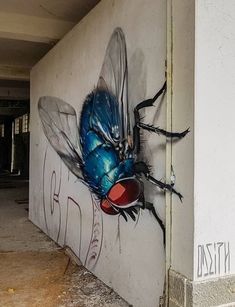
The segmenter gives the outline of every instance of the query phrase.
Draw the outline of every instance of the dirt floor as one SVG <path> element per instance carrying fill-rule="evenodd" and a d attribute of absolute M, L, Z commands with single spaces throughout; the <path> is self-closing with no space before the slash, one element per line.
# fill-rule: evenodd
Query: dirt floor
<path fill-rule="evenodd" d="M 27 202 L 28 194 L 28 182 L 12 178 L 0 178 L 0 307 L 41 307 L 63 307 L 96 307 L 100 306 L 109 307 L 126 307 L 130 306 L 113 291 L 90 273 L 81 265 L 77 265 L 65 254 L 64 250 L 59 247 L 46 236 L 28 220 L 28 206 Z"/>

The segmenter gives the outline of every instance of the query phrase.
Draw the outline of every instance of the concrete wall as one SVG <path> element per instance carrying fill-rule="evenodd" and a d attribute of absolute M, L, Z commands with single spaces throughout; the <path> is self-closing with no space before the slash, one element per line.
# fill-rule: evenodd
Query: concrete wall
<path fill-rule="evenodd" d="M 235 47 L 235 21 L 234 17 L 235 5 L 234 0 L 198 0 L 196 6 L 196 33 L 195 48 L 196 52 L 195 61 L 195 185 L 195 249 L 194 253 L 195 261 L 194 274 L 197 281 L 235 273 L 235 243 L 234 238 L 235 228 L 234 224 L 235 216 L 235 182 L 233 161 L 235 154 L 234 138 L 235 124 L 234 118 L 235 106 L 235 89 L 234 85 L 235 73 L 234 51 Z"/>
<path fill-rule="evenodd" d="M 234 1 L 219 1 L 201 0 L 197 2 L 193 1 L 172 1 L 172 63 L 173 67 L 172 82 L 172 126 L 174 131 L 178 127 L 189 126 L 191 131 L 187 137 L 180 142 L 180 146 L 173 144 L 173 165 L 178 179 L 177 184 L 184 187 L 184 195 L 183 206 L 179 206 L 173 197 L 172 212 L 172 268 L 193 280 L 210 278 L 227 275 L 235 272 L 231 265 L 233 261 L 233 222 L 235 212 L 233 208 L 233 174 L 232 161 L 234 154 L 232 135 L 234 128 L 233 111 L 234 107 L 233 102 L 235 94 L 233 83 L 234 79 L 233 72 L 234 61 L 233 54 L 235 31 L 234 30 L 234 21 L 230 14 L 235 8 Z"/>
<path fill-rule="evenodd" d="M 172 153 L 172 159 L 177 177 L 177 183 L 184 187 L 184 197 L 183 206 L 179 206 L 173 197 L 172 204 L 171 251 L 169 279 L 169 307 L 190 306 L 210 307 L 215 306 L 235 306 L 235 266 L 234 224 L 235 216 L 234 202 L 235 196 L 234 183 L 234 170 L 233 161 L 235 153 L 235 147 L 233 141 L 235 128 L 234 117 L 235 108 L 234 103 L 235 98 L 234 81 L 235 20 L 234 18 L 235 6 L 234 0 L 186 0 L 171 0 L 171 23 L 172 37 L 170 47 L 172 54 L 172 98 L 172 126 L 174 130 L 176 125 L 189 125 L 191 132 L 189 136 L 180 142 L 180 147 L 173 144 Z"/>
<path fill-rule="evenodd" d="M 165 77 L 166 39 L 166 0 L 118 0 L 114 1 L 104 0 L 86 17 L 35 66 L 31 73 L 31 143 L 30 174 L 30 219 L 51 237 L 62 246 L 67 245 L 76 253 L 86 267 L 114 289 L 130 303 L 137 307 L 146 306 L 150 307 L 157 306 L 163 290 L 165 271 L 165 255 L 162 237 L 162 232 L 157 222 L 147 210 L 141 212 L 137 224 L 130 220 L 126 223 L 123 218 L 115 216 L 109 216 L 101 212 L 97 203 L 87 188 L 72 175 L 48 143 L 43 132 L 37 109 L 38 98 L 47 95 L 56 96 L 73 105 L 79 118 L 82 105 L 87 94 L 96 86 L 109 38 L 116 27 L 121 27 L 126 37 L 129 74 L 129 97 L 132 107 L 142 100 L 153 96 L 162 85 Z M 143 133 L 146 141 L 144 154 L 153 168 L 153 174 L 160 179 L 165 177 L 165 139 L 153 134 Z M 161 101 L 157 108 L 151 108 L 142 113 L 145 115 L 144 121 L 165 128 L 166 126 L 165 101 Z M 153 201 L 156 209 L 163 220 L 165 219 L 165 201 L 164 194 L 150 184 L 146 184 L 146 196 L 149 201 Z"/>
<path fill-rule="evenodd" d="M 172 84 L 172 95 L 171 99 L 172 103 L 171 113 L 172 131 L 183 130 L 190 127 L 190 133 L 183 139 L 178 142 L 172 142 L 172 163 L 176 177 L 176 188 L 180 190 L 184 196 L 182 205 L 174 195 L 172 201 L 171 246 L 171 268 L 176 271 L 192 279 L 193 277 L 193 258 L 194 226 L 194 45 L 194 31 L 195 27 L 194 16 L 195 12 L 194 5 L 194 0 L 173 0 L 172 2 L 170 18 L 172 20 L 167 22 L 172 32 L 170 44 L 168 49 L 171 54 L 172 73 L 170 77 Z"/>

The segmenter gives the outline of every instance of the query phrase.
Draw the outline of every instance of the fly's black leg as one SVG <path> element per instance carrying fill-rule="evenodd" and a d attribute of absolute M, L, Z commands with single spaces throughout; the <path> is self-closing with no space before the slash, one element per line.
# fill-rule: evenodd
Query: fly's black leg
<path fill-rule="evenodd" d="M 159 96 L 163 94 L 166 89 L 166 81 L 163 86 L 157 93 L 153 98 L 149 99 L 143 101 L 138 104 L 137 105 L 134 110 L 135 123 L 133 131 L 135 150 L 136 148 L 137 155 L 140 151 L 140 130 L 141 128 L 148 131 L 157 133 L 165 136 L 171 138 L 178 138 L 178 139 L 182 138 L 189 132 L 189 128 L 182 132 L 169 132 L 165 130 L 158 127 L 154 127 L 153 125 L 146 124 L 141 122 L 139 111 L 144 108 L 153 106 L 155 101 L 157 100 Z"/>
<path fill-rule="evenodd" d="M 135 150 L 137 154 L 140 152 L 140 128 L 141 128 L 139 124 L 140 124 L 140 117 L 139 110 L 143 108 L 153 106 L 154 103 L 157 99 L 166 89 L 166 81 L 163 86 L 157 93 L 153 98 L 145 100 L 141 102 L 134 108 L 134 112 L 135 124 L 133 130 L 133 138 Z"/>
<path fill-rule="evenodd" d="M 138 123 L 139 127 L 143 129 L 151 132 L 155 132 L 155 133 L 163 135 L 170 138 L 178 138 L 180 139 L 184 137 L 189 132 L 189 128 L 184 131 L 179 133 L 180 132 L 169 132 L 158 127 L 153 127 L 155 126 L 147 124 L 140 122 Z"/>
<path fill-rule="evenodd" d="M 154 184 L 159 187 L 159 188 L 163 190 L 167 190 L 178 196 L 181 202 L 182 202 L 182 198 L 183 198 L 182 194 L 178 192 L 169 184 L 164 183 L 156 179 L 149 174 L 146 174 L 145 176 L 148 181 Z"/>
<path fill-rule="evenodd" d="M 163 243 L 165 247 L 165 226 L 161 219 L 158 215 L 153 204 L 149 202 L 145 201 L 144 195 L 143 194 L 139 201 L 142 203 L 142 209 L 147 209 L 151 212 L 158 222 L 160 227 L 161 227 L 163 234 Z"/>
<path fill-rule="evenodd" d="M 158 91 L 154 97 L 143 101 L 137 104 L 136 108 L 135 106 L 135 111 L 139 111 L 141 109 L 146 107 L 150 107 L 154 105 L 154 103 L 163 92 L 166 91 L 166 82 L 165 82 L 161 89 Z"/>
<path fill-rule="evenodd" d="M 135 172 L 137 174 L 144 174 L 144 175 L 148 181 L 159 187 L 159 188 L 163 190 L 167 190 L 175 194 L 179 197 L 179 198 L 182 203 L 182 199 L 184 197 L 178 192 L 169 184 L 167 184 L 156 179 L 150 175 L 150 171 L 148 166 L 145 162 L 141 161 L 140 162 L 136 162 L 134 166 Z"/>

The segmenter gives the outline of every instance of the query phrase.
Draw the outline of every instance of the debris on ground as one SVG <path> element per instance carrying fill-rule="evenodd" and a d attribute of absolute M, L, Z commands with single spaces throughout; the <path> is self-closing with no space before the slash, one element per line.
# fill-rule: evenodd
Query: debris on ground
<path fill-rule="evenodd" d="M 68 248 L 62 249 L 57 245 L 38 228 L 29 221 L 26 210 L 26 201 L 28 198 L 28 183 L 17 180 L 13 180 L 9 177 L 10 184 L 5 182 L 5 188 L 1 190 L 1 181 L 4 178 L 0 178 L 0 284 L 0 306 L 5 307 L 126 307 L 130 306 L 111 289 L 84 268 Z M 13 185 L 17 186 L 14 190 L 8 186 Z"/>

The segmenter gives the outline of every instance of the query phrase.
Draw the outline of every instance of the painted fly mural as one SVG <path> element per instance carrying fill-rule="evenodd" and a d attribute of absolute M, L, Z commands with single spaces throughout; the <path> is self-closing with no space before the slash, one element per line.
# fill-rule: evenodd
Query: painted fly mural
<path fill-rule="evenodd" d="M 141 130 L 145 130 L 171 138 L 183 138 L 189 131 L 188 129 L 180 133 L 176 132 L 168 132 L 160 128 L 143 122 L 140 116 L 140 109 L 149 108 L 166 92 L 166 82 L 154 97 L 138 103 L 132 112 L 129 107 L 128 92 L 128 73 L 126 43 L 122 29 L 116 28 L 113 33 L 108 44 L 104 60 L 95 90 L 88 94 L 84 102 L 78 125 L 76 112 L 71 105 L 56 97 L 45 96 L 40 98 L 38 108 L 44 132 L 49 142 L 67 167 L 74 175 L 88 187 L 96 202 L 105 214 L 121 216 L 126 220 L 136 220 L 140 210 L 149 210 L 158 222 L 163 232 L 163 238 L 165 238 L 165 226 L 152 204 L 145 199 L 143 177 L 151 183 L 161 189 L 170 191 L 182 199 L 182 195 L 171 185 L 156 179 L 151 175 L 150 166 L 140 159 L 141 145 Z"/>

